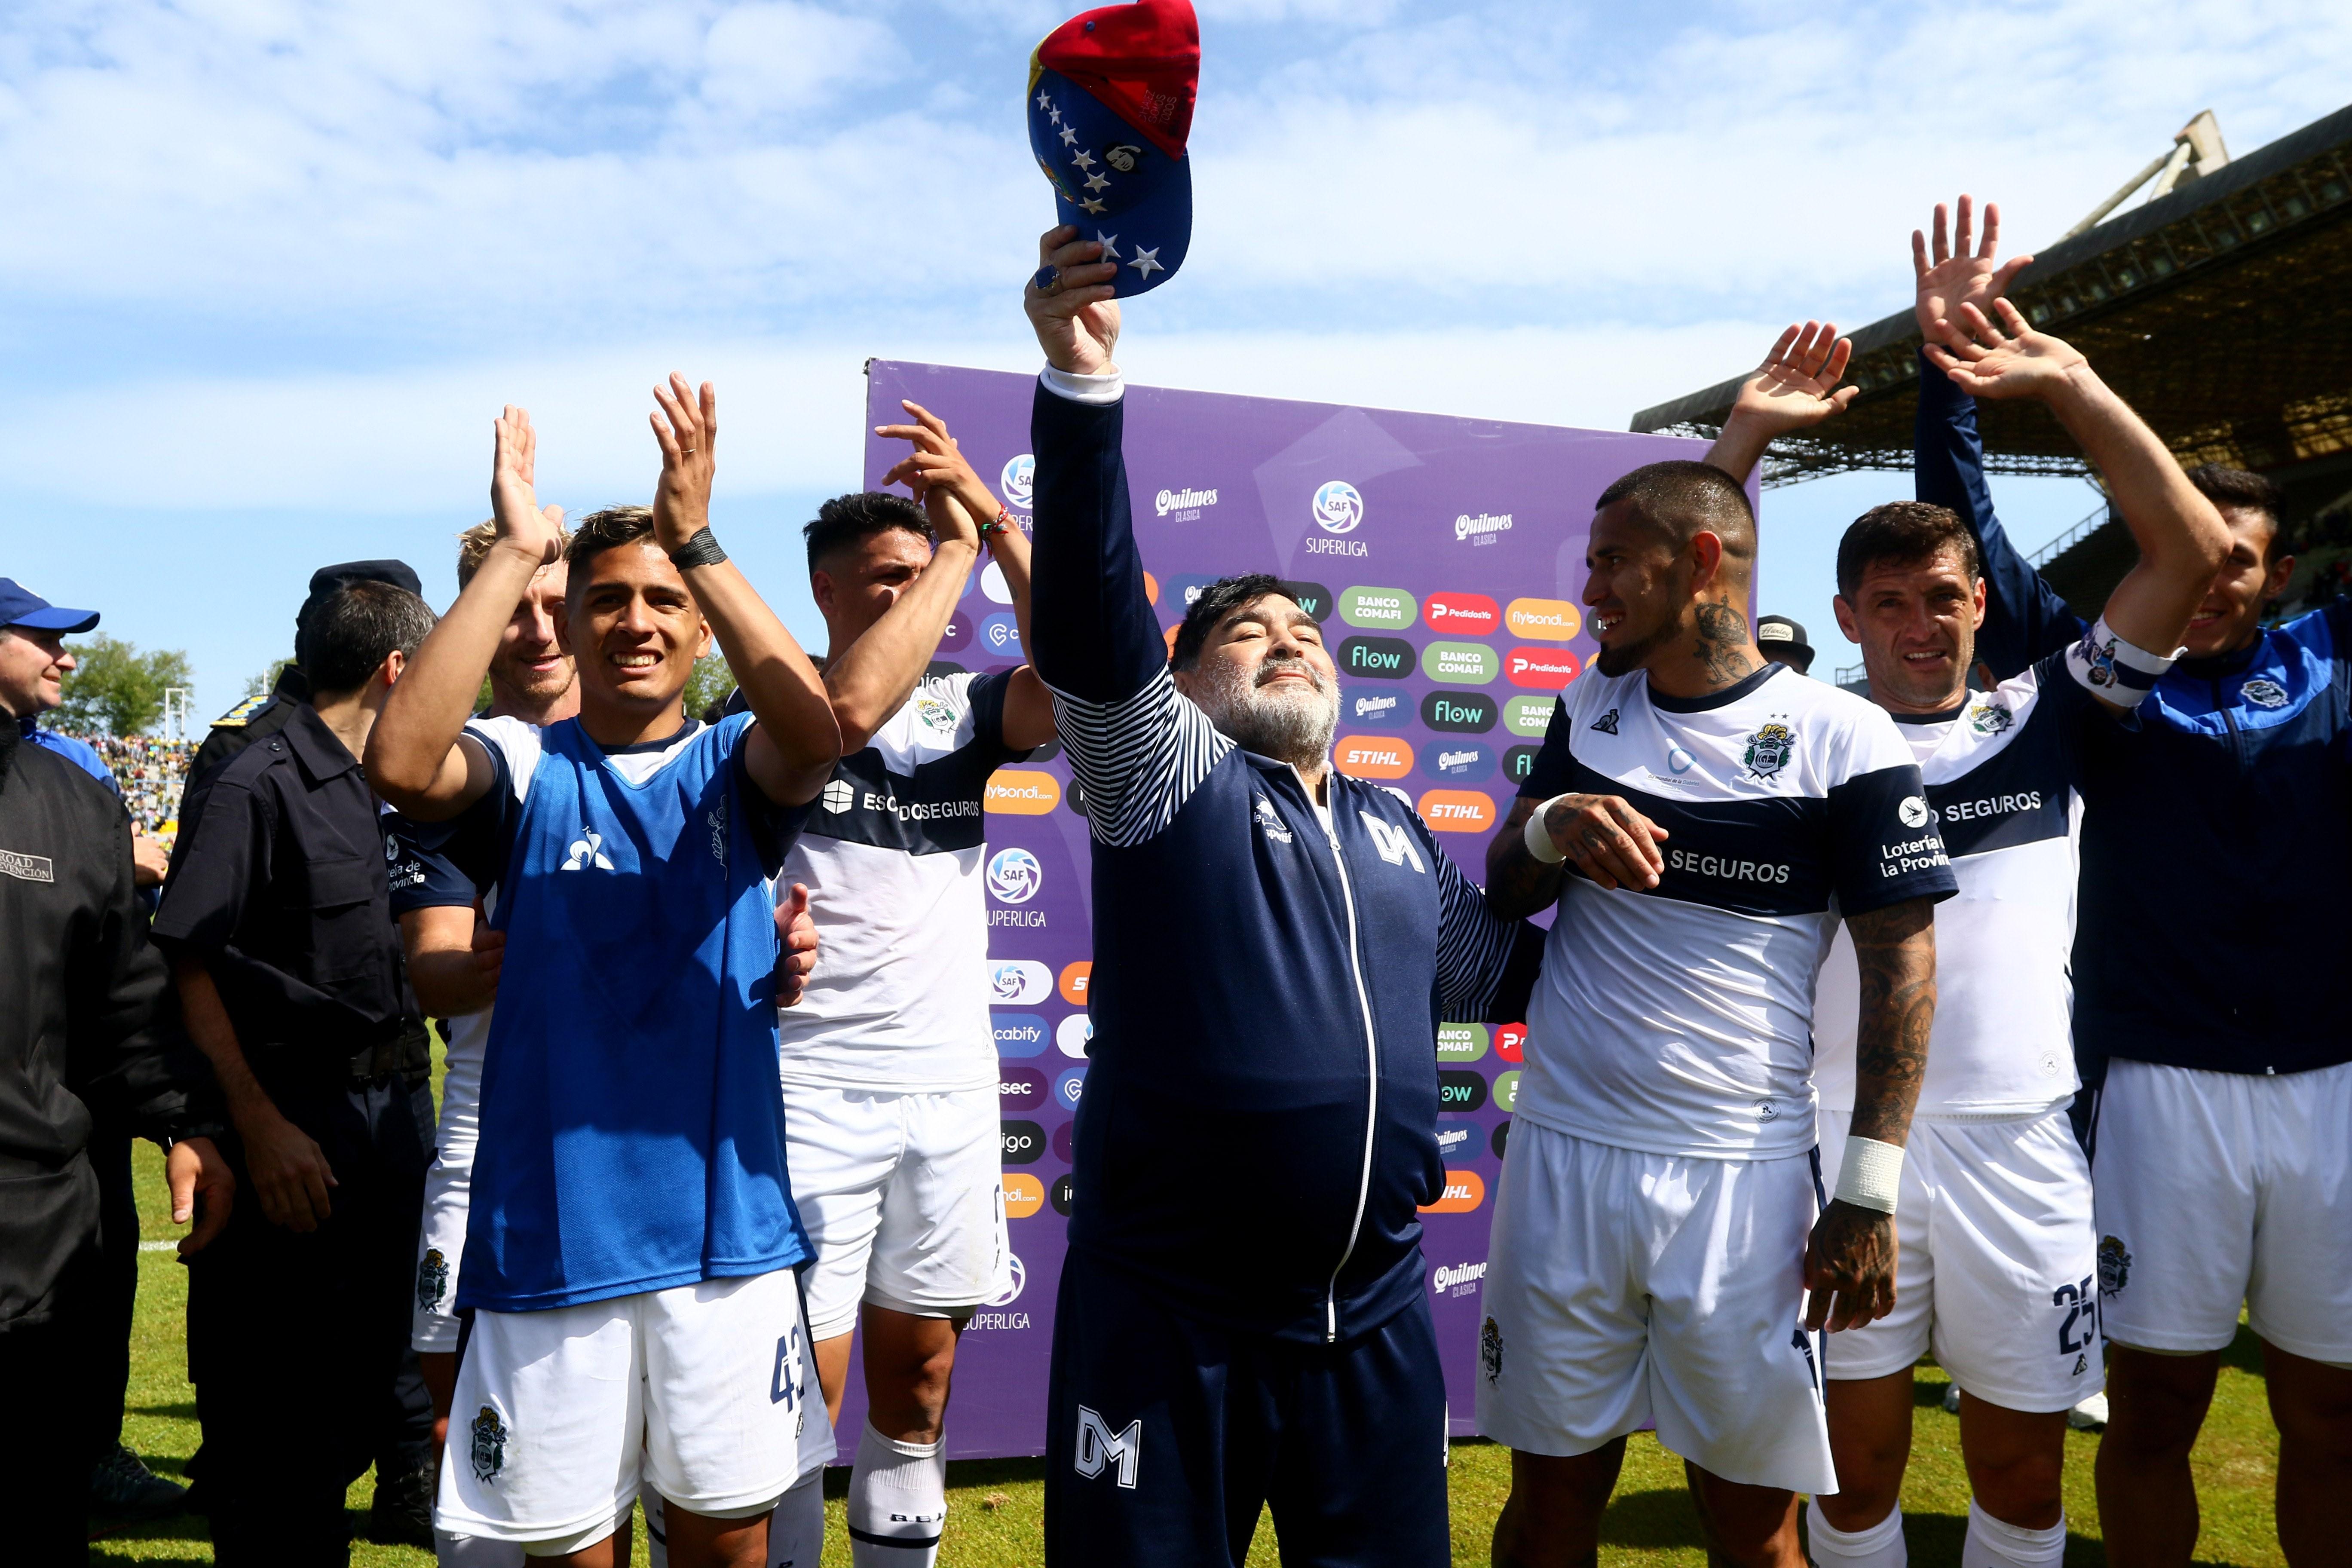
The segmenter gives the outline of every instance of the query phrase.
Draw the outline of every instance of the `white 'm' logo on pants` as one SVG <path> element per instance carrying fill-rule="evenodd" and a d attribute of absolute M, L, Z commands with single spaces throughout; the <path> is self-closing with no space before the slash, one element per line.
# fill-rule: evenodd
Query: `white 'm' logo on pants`
<path fill-rule="evenodd" d="M 1090 1408 L 1081 1405 L 1078 1410 L 1078 1425 L 1075 1467 L 1080 1475 L 1090 1479 L 1099 1475 L 1108 1465 L 1117 1464 L 1118 1487 L 1132 1489 L 1136 1487 L 1139 1463 L 1140 1419 L 1132 1420 L 1123 1430 L 1114 1435 L 1100 1416 Z"/>
<path fill-rule="evenodd" d="M 1408 829 L 1390 825 L 1366 812 L 1360 812 L 1382 858 L 1389 863 L 1399 865 L 1410 863 L 1415 871 L 1426 875 L 1426 869 L 1413 845 Z"/>

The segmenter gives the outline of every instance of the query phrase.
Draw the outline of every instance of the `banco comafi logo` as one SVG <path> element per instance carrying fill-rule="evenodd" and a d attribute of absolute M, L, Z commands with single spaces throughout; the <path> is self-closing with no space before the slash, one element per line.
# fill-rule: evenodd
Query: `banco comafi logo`
<path fill-rule="evenodd" d="M 1014 847 L 998 852 L 988 863 L 987 880 L 990 893 L 1003 902 L 1013 904 L 1025 903 L 1036 894 L 1042 884 L 1042 867 L 1034 856 L 1025 849 Z"/>
<path fill-rule="evenodd" d="M 1325 532 L 1343 534 L 1352 531 L 1362 521 L 1363 502 L 1360 494 L 1353 486 L 1343 480 L 1335 479 L 1325 483 L 1315 493 L 1313 507 L 1314 521 Z"/>
<path fill-rule="evenodd" d="M 1008 504 L 1026 510 L 1032 507 L 1034 463 L 1033 455 L 1024 453 L 1013 457 L 1004 465 L 1000 477 L 1000 491 Z"/>

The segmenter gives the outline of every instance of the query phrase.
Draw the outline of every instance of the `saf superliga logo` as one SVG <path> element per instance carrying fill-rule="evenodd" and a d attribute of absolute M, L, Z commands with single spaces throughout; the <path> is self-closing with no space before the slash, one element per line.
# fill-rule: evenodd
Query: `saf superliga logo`
<path fill-rule="evenodd" d="M 1031 509 L 1033 500 L 1034 462 L 1033 455 L 1024 453 L 1016 456 L 1007 461 L 1000 474 L 1000 491 L 1009 505 L 1025 510 Z"/>
<path fill-rule="evenodd" d="M 987 875 L 988 891 L 1000 901 L 1011 904 L 1023 904 L 1034 897 L 1042 884 L 1042 868 L 1034 855 L 1015 846 L 998 852 L 989 862 Z"/>
<path fill-rule="evenodd" d="M 1334 479 L 1324 484 L 1316 491 L 1313 502 L 1313 517 L 1318 527 L 1329 533 L 1345 534 L 1356 529 L 1362 520 L 1364 506 L 1360 494 L 1353 486 L 1343 480 Z"/>

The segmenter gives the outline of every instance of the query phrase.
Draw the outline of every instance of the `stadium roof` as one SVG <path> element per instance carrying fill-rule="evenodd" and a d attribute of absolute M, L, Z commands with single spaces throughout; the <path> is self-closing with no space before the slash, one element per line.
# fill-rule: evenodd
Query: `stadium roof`
<path fill-rule="evenodd" d="M 2315 466 L 2336 477 L 2290 503 L 2299 516 L 2328 503 L 2352 468 L 2352 106 L 2039 252 L 2010 293 L 2035 324 L 2061 334 L 2093 358 L 2103 378 L 2138 410 L 2186 464 L 2210 460 L 2265 471 L 2291 483 Z M 1777 442 L 1765 461 L 1768 487 L 1846 470 L 1910 468 L 1919 335 L 1909 306 L 1855 332 L 1848 380 L 1863 390 L 1844 414 L 1804 437 Z M 1979 416 L 1990 470 L 2010 473 L 2086 473 L 2079 449 L 2039 404 L 1986 403 Z M 1714 435 L 1745 374 L 1634 416 L 1633 431 Z"/>

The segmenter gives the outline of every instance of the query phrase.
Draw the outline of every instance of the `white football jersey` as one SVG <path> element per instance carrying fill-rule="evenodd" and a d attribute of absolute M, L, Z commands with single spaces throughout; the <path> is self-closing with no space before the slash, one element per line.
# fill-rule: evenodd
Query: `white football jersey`
<path fill-rule="evenodd" d="M 1650 891 L 1605 890 L 1570 868 L 1535 992 L 1516 1114 L 1588 1141 L 1668 1155 L 1762 1159 L 1802 1152 L 1815 1142 L 1811 1034 L 1814 982 L 1841 917 L 1919 898 L 1947 899 L 1956 885 L 1909 750 L 1889 716 L 1861 698 L 1770 663 L 1722 692 L 1690 700 L 1654 694 L 1643 671 L 1611 679 L 1591 668 L 1563 694 L 1523 795 L 1539 800 L 1568 791 L 1618 795 L 1666 831 L 1661 886 Z"/>

